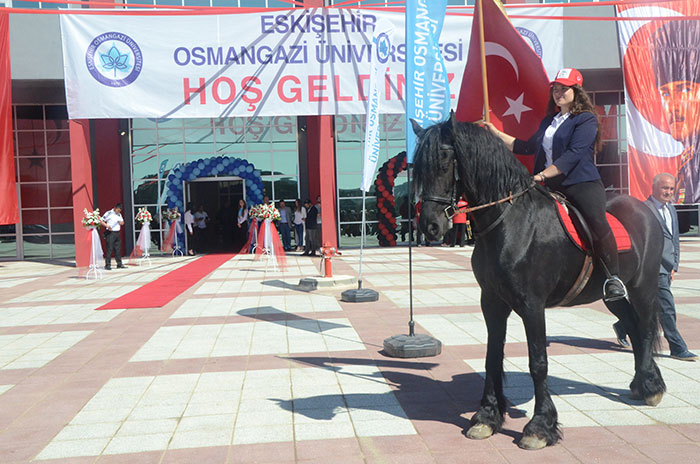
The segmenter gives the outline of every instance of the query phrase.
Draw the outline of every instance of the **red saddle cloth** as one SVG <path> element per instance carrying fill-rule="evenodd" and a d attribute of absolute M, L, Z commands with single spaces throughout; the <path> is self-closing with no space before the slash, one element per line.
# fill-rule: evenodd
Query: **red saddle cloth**
<path fill-rule="evenodd" d="M 609 213 L 606 213 L 607 220 L 613 232 L 616 241 L 618 252 L 623 252 L 631 250 L 631 241 L 627 231 L 617 218 Z M 568 212 L 561 203 L 557 201 L 556 203 L 560 219 L 571 239 L 577 246 L 583 250 L 587 250 L 588 246 L 584 242 L 579 235 L 578 231 L 576 230 Z"/>

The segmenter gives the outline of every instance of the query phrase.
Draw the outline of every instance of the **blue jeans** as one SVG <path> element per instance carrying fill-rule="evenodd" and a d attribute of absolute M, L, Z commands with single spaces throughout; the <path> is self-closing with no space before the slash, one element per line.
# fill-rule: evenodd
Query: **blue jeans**
<path fill-rule="evenodd" d="M 280 223 L 280 231 L 282 239 L 283 246 L 285 250 L 289 250 L 291 247 L 291 237 L 289 224 L 290 223 L 286 222 L 284 223 Z"/>
<path fill-rule="evenodd" d="M 676 311 L 672 293 L 670 288 L 671 284 L 671 279 L 670 274 L 659 274 L 659 295 L 662 311 L 661 310 L 660 320 L 664 335 L 669 344 L 670 352 L 673 355 L 677 355 L 687 351 L 687 346 L 677 328 L 676 321 Z"/>
<path fill-rule="evenodd" d="M 299 247 L 303 247 L 304 223 L 300 223 L 302 224 L 295 224 L 294 226 L 295 230 L 295 234 L 296 246 Z"/>

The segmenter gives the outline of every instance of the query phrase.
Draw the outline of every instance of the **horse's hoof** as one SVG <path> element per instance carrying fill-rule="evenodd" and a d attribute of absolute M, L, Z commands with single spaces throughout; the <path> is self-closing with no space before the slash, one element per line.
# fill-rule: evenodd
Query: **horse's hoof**
<path fill-rule="evenodd" d="M 523 436 L 518 445 L 521 448 L 527 450 L 537 450 L 546 447 L 547 441 L 544 439 L 534 435 L 527 436 Z"/>
<path fill-rule="evenodd" d="M 643 399 L 640 393 L 636 390 L 630 390 L 630 399 L 636 401 L 642 400 Z"/>
<path fill-rule="evenodd" d="M 663 397 L 663 393 L 658 393 L 653 395 L 652 395 L 644 399 L 645 403 L 649 406 L 657 406 L 661 401 Z"/>
<path fill-rule="evenodd" d="M 493 435 L 493 429 L 489 426 L 485 424 L 476 424 L 471 426 L 466 433 L 466 436 L 471 439 L 475 439 L 479 440 L 488 438 Z"/>

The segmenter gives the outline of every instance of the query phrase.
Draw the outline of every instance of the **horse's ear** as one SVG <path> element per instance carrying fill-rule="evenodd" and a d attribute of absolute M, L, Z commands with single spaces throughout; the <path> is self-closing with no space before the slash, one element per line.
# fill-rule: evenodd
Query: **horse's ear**
<path fill-rule="evenodd" d="M 414 132 L 417 137 L 420 138 L 424 135 L 425 131 L 414 119 L 410 118 L 409 117 Z"/>

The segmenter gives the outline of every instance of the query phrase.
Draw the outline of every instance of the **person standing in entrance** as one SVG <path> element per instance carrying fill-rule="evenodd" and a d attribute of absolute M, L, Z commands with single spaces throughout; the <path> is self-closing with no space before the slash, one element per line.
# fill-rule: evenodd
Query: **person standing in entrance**
<path fill-rule="evenodd" d="M 195 255 L 195 250 L 194 221 L 194 217 L 192 211 L 192 205 L 191 203 L 187 205 L 187 209 L 184 215 L 184 222 L 187 235 L 187 246 L 189 255 Z"/>
<path fill-rule="evenodd" d="M 645 202 L 659 222 L 663 231 L 664 245 L 659 276 L 659 297 L 662 309 L 661 316 L 661 325 L 670 349 L 670 357 L 685 361 L 696 361 L 699 356 L 689 351 L 685 342 L 677 329 L 675 304 L 671 290 L 671 283 L 679 267 L 679 259 L 680 253 L 678 219 L 676 210 L 672 204 L 675 192 L 676 179 L 669 173 L 661 173 L 654 177 L 652 187 L 652 194 Z M 628 347 L 627 335 L 619 320 L 613 326 L 619 344 L 624 347 Z"/>
<path fill-rule="evenodd" d="M 311 205 L 311 202 L 308 198 L 305 202 L 305 206 L 307 210 L 307 215 L 305 220 L 306 236 L 305 250 L 301 255 L 316 256 L 316 251 L 319 247 L 318 240 L 318 230 L 319 232 L 317 221 L 318 209 Z"/>
<path fill-rule="evenodd" d="M 300 198 L 295 201 L 294 222 L 293 220 L 295 233 L 296 251 L 303 251 L 304 223 L 306 216 L 306 208 L 302 204 Z"/>
<path fill-rule="evenodd" d="M 244 199 L 240 199 L 238 204 L 237 221 L 237 231 L 238 239 L 244 241 L 247 239 L 248 231 L 248 210 L 247 205 Z"/>
<path fill-rule="evenodd" d="M 195 241 L 196 243 L 195 248 L 198 252 L 202 252 L 205 248 L 204 245 L 206 242 L 206 233 L 207 223 L 209 220 L 208 214 L 204 210 L 203 205 L 200 205 L 198 210 L 194 215 L 194 219 L 196 227 L 195 230 Z"/>
<path fill-rule="evenodd" d="M 101 219 L 101 223 L 106 229 L 104 235 L 106 243 L 105 262 L 105 270 L 111 270 L 111 256 L 114 252 L 117 268 L 125 268 L 122 262 L 121 255 L 120 230 L 124 223 L 121 213 L 122 207 L 121 203 L 117 203 L 114 208 L 106 212 Z"/>
<path fill-rule="evenodd" d="M 284 251 L 287 252 L 291 251 L 291 231 L 290 227 L 291 211 L 286 205 L 286 203 L 284 200 L 280 200 L 279 204 L 280 222 L 280 227 L 279 227 L 283 245 Z"/>

